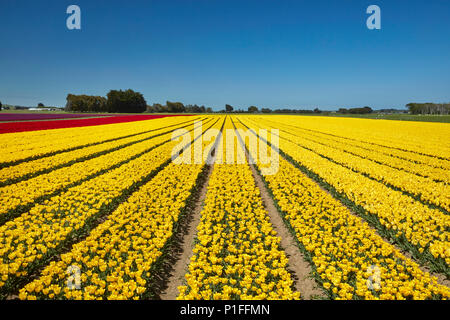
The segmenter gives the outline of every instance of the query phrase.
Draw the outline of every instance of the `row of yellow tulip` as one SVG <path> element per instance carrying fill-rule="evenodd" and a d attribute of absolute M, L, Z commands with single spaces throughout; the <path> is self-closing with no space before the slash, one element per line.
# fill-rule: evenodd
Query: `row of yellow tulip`
<path fill-rule="evenodd" d="M 171 131 L 177 128 L 187 126 L 193 122 L 189 121 L 187 124 L 182 121 L 178 120 L 179 125 L 174 128 L 172 127 L 165 127 L 154 129 L 148 132 L 140 133 L 137 135 L 133 135 L 130 137 L 122 138 L 116 132 L 115 134 L 118 138 L 108 142 L 103 142 L 82 148 L 67 152 L 57 153 L 55 155 L 28 161 L 0 169 L 0 184 L 12 179 L 15 179 L 37 173 L 70 163 L 87 157 L 91 157 L 96 154 L 108 152 L 140 141 L 146 139 Z M 61 148 L 57 142 L 54 146 L 57 151 Z M 172 118 L 177 120 L 177 117 Z"/>
<path fill-rule="evenodd" d="M 70 128 L 45 130 L 2 134 L 2 141 L 0 145 L 2 152 L 2 157 L 0 164 L 13 162 L 72 149 L 109 140 L 146 132 L 152 130 L 163 128 L 183 122 L 190 121 L 192 117 L 170 117 L 165 118 L 123 123 L 77 128 Z"/>
<path fill-rule="evenodd" d="M 313 266 L 316 273 L 316 278 L 334 299 L 417 299 L 450 298 L 450 288 L 437 284 L 436 278 L 421 270 L 417 264 L 404 256 L 394 247 L 386 242 L 366 223 L 354 215 L 343 205 L 329 194 L 321 189 L 318 185 L 285 159 L 281 158 L 278 173 L 264 176 L 266 183 L 288 226 L 292 228 L 300 246 Z M 256 166 L 260 169 L 265 166 L 258 162 Z"/>
<path fill-rule="evenodd" d="M 282 139 L 284 142 L 281 149 L 299 164 L 320 177 L 325 182 L 336 190 L 340 194 L 351 200 L 355 204 L 360 206 L 372 216 L 377 218 L 380 224 L 398 240 L 404 237 L 419 251 L 415 254 L 420 254 L 426 259 L 439 258 L 444 259 L 444 267 L 438 263 L 434 265 L 441 271 L 447 273 L 450 262 L 450 246 L 448 229 L 450 225 L 450 216 L 436 209 L 432 209 L 409 197 L 382 184 L 352 171 L 340 165 L 333 163 L 311 151 L 304 149 L 293 143 Z M 281 131 L 280 136 L 284 136 Z"/>
<path fill-rule="evenodd" d="M 153 147 L 170 140 L 172 133 L 168 133 L 120 149 L 82 162 L 78 162 L 68 167 L 63 167 L 45 174 L 39 175 L 33 178 L 9 185 L 0 188 L 0 198 L 4 199 L 1 204 L 0 211 L 0 215 L 10 212 L 19 206 L 23 206 L 34 203 L 39 198 L 52 193 L 58 190 L 85 179 L 91 176 L 127 161 Z M 191 130 L 194 126 L 193 122 L 186 129 Z"/>
<path fill-rule="evenodd" d="M 69 189 L 61 194 L 34 206 L 30 211 L 0 227 L 0 288 L 5 287 L 7 291 L 17 277 L 23 277 L 44 258 L 54 255 L 65 242 L 84 228 L 89 228 L 92 221 L 106 214 L 116 205 L 121 202 L 126 195 L 133 190 L 134 186 L 147 178 L 151 178 L 152 173 L 170 160 L 173 149 L 180 145 L 176 139 L 158 147 L 104 174 L 97 176 Z M 203 130 L 207 129 L 206 125 Z"/>
<path fill-rule="evenodd" d="M 450 162 L 448 162 L 448 167 L 445 168 L 432 166 L 426 164 L 413 161 L 411 159 L 407 160 L 403 158 L 396 157 L 383 151 L 382 147 L 349 140 L 327 135 L 320 134 L 302 129 L 286 123 L 276 122 L 276 127 L 295 136 L 301 136 L 305 139 L 313 142 L 322 144 L 351 154 L 357 156 L 371 160 L 384 165 L 418 175 L 422 177 L 427 177 L 435 181 L 441 182 L 450 183 Z M 262 123 L 266 124 L 265 118 L 262 118 Z M 274 125 L 272 120 L 272 125 Z"/>
<path fill-rule="evenodd" d="M 291 127 L 300 128 L 304 131 L 316 134 L 321 137 L 327 136 L 335 138 L 347 143 L 354 143 L 370 149 L 374 148 L 388 155 L 439 168 L 450 169 L 450 146 L 446 142 L 450 140 L 450 130 L 448 125 L 438 123 L 387 121 L 371 120 L 344 118 L 307 117 L 277 116 L 273 117 L 263 117 L 274 124 L 278 125 L 278 123 L 289 124 Z M 414 147 L 410 148 L 409 143 L 415 140 Z M 377 140 L 377 136 L 383 138 Z"/>
<path fill-rule="evenodd" d="M 384 183 L 411 194 L 422 201 L 442 208 L 450 212 L 450 185 L 442 182 L 436 182 L 429 178 L 422 177 L 405 171 L 393 168 L 387 165 L 376 163 L 370 158 L 367 159 L 359 156 L 356 156 L 342 149 L 322 143 L 321 141 L 316 142 L 304 137 L 297 131 L 291 129 L 292 133 L 285 130 L 280 131 L 281 140 L 280 145 L 281 149 L 286 140 L 296 144 L 301 149 L 305 148 L 314 152 L 319 155 L 324 156 L 341 165 L 352 170 L 363 174 L 380 182 Z"/>
<path fill-rule="evenodd" d="M 43 270 L 39 277 L 21 289 L 19 297 L 23 299 L 138 299 L 143 297 L 147 292 L 152 275 L 154 263 L 161 257 L 167 240 L 172 236 L 180 215 L 195 185 L 203 166 L 202 164 L 176 164 L 172 162 L 151 180 L 134 193 L 113 212 L 108 217 L 105 221 L 92 231 L 86 239 L 74 245 L 70 252 L 62 255 L 60 261 L 52 263 Z M 219 129 L 223 121 L 218 121 L 214 128 Z M 73 288 L 67 285 L 71 280 L 72 276 Z M 206 147 L 208 141 L 204 141 L 202 146 Z M 75 282 L 79 280 L 78 289 Z M 74 278 L 79 275 L 79 279 Z"/>
<path fill-rule="evenodd" d="M 171 164 L 154 178 L 135 193 L 124 203 L 119 206 L 104 223 L 92 231 L 87 239 L 75 245 L 70 252 L 61 256 L 61 261 L 52 263 L 43 271 L 38 279 L 26 285 L 20 292 L 20 299 L 82 299 L 86 300 L 95 299 L 129 299 L 138 298 L 145 293 L 151 274 L 150 270 L 153 264 L 162 253 L 162 249 L 168 238 L 172 235 L 173 225 L 177 221 L 180 210 L 184 205 L 202 165 L 177 165 Z M 67 286 L 68 278 L 74 274 L 67 271 L 70 267 L 80 271 L 80 290 L 72 290 Z"/>
<path fill-rule="evenodd" d="M 259 190 L 255 184 L 250 167 L 246 164 L 215 164 L 209 182 L 206 196 L 197 235 L 197 242 L 189 266 L 189 271 L 186 275 L 186 286 L 179 286 L 180 293 L 177 299 L 181 300 L 188 299 L 298 299 L 301 294 L 291 289 L 293 282 L 287 269 L 288 259 L 279 246 L 280 241 L 272 227 L 267 213 L 264 209 Z M 231 121 L 227 121 L 225 129 L 232 129 Z"/>
<path fill-rule="evenodd" d="M 408 153 L 421 154 L 430 158 L 440 158 L 449 160 L 450 145 L 445 141 L 449 141 L 450 135 L 450 129 L 447 123 L 438 123 L 422 122 L 382 120 L 347 118 L 327 117 L 301 117 L 279 116 L 283 121 L 303 128 L 337 136 L 353 140 L 365 142 L 371 144 L 384 146 L 393 149 L 402 150 Z"/>

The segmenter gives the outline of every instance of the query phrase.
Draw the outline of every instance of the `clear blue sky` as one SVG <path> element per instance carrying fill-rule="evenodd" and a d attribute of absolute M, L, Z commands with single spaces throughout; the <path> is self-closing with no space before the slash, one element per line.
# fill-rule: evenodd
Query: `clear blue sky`
<path fill-rule="evenodd" d="M 62 0 L 48 1 L 0 0 L 0 99 L 4 104 L 27 105 L 43 104 L 64 106 L 67 93 L 105 95 L 111 89 L 133 89 L 143 93 L 148 103 L 163 103 L 167 100 L 223 108 L 225 103 L 244 109 L 251 105 L 262 107 L 319 107 L 323 109 L 369 105 L 373 108 L 402 107 L 409 102 L 450 102 L 450 1 L 379 0 L 367 1 L 354 0 L 330 1 L 320 0 L 300 1 L 196 0 L 164 1 Z M 67 30 L 66 25 L 66 7 L 75 3 L 81 7 L 81 30 Z M 376 3 L 381 9 L 381 30 L 368 30 L 366 26 L 366 7 Z"/>

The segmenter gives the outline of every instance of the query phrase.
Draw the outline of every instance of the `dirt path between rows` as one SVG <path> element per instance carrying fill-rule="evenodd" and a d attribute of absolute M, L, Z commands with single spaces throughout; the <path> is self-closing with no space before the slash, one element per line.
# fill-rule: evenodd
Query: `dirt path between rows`
<path fill-rule="evenodd" d="M 174 265 L 167 284 L 167 288 L 160 294 L 160 299 L 165 300 L 175 300 L 179 294 L 178 287 L 183 284 L 193 252 L 195 246 L 194 242 L 197 232 L 197 228 L 200 222 L 201 214 L 206 196 L 209 179 L 214 167 L 208 165 L 205 179 L 206 183 L 204 183 L 194 206 L 194 209 L 191 216 L 186 224 L 185 234 L 182 239 L 180 246 L 181 250 Z"/>
<path fill-rule="evenodd" d="M 254 164 L 249 163 L 256 186 L 259 188 L 264 207 L 268 213 L 270 221 L 273 227 L 281 241 L 280 245 L 289 260 L 288 265 L 288 269 L 294 282 L 294 287 L 301 295 L 301 299 L 307 300 L 318 299 L 327 299 L 327 295 L 318 285 L 312 276 L 313 272 L 311 266 L 299 249 L 296 240 L 285 224 L 281 216 L 281 214 L 276 207 L 274 201 L 270 195 L 264 182 L 261 176 L 258 172 Z M 248 162 L 249 156 L 248 150 L 244 149 L 244 150 Z M 243 142 L 238 132 L 236 132 L 242 146 Z"/>
<path fill-rule="evenodd" d="M 175 300 L 179 294 L 178 287 L 183 285 L 186 273 L 188 272 L 188 268 L 195 246 L 194 241 L 197 234 L 197 228 L 200 222 L 201 214 L 206 196 L 211 174 L 212 174 L 214 167 L 214 161 L 210 162 L 208 157 L 207 162 L 212 164 L 206 164 L 204 183 L 203 184 L 196 199 L 192 210 L 184 224 L 183 228 L 184 232 L 178 244 L 179 251 L 176 256 L 175 260 L 168 277 L 165 288 L 159 293 L 159 298 L 163 300 Z M 217 148 L 217 145 L 222 135 L 222 131 L 226 120 L 225 118 L 221 128 L 219 136 L 217 137 L 214 145 L 211 150 L 210 155 L 214 159 Z"/>
<path fill-rule="evenodd" d="M 429 274 L 437 279 L 438 284 L 446 286 L 450 288 L 450 280 L 446 278 L 444 274 L 431 271 L 429 267 L 420 263 L 417 259 L 413 257 L 411 253 L 400 247 L 396 243 L 391 241 L 379 233 L 377 229 L 373 225 L 368 222 L 351 208 L 345 204 L 342 200 L 334 197 L 331 192 L 327 189 L 319 182 L 314 179 L 307 176 L 302 170 L 298 169 L 307 177 L 313 181 L 318 185 L 321 190 L 328 194 L 332 197 L 337 200 L 344 206 L 348 209 L 349 212 L 363 223 L 367 225 L 370 229 L 385 242 L 392 246 L 408 259 L 412 261 L 417 264 L 418 268 L 424 272 Z M 283 159 L 288 162 L 295 166 L 291 161 L 280 154 Z"/>
<path fill-rule="evenodd" d="M 260 190 L 264 206 L 268 213 L 272 225 L 277 234 L 281 239 L 281 246 L 289 260 L 288 264 L 289 270 L 294 281 L 294 286 L 295 290 L 300 292 L 301 296 L 301 299 L 309 300 L 314 299 L 327 299 L 326 294 L 319 287 L 312 276 L 312 270 L 310 264 L 306 260 L 300 251 L 294 238 L 287 228 L 275 205 L 273 200 L 268 191 L 261 177 L 254 166 L 255 165 L 250 165 L 256 185 Z"/>

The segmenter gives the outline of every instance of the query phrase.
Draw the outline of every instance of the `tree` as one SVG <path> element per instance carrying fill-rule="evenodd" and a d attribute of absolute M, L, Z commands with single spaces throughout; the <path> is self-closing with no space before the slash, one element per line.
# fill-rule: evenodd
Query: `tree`
<path fill-rule="evenodd" d="M 225 105 L 226 111 L 227 112 L 232 112 L 233 111 L 233 107 L 231 105 L 227 104 Z"/>
<path fill-rule="evenodd" d="M 413 114 L 419 114 L 421 110 L 420 105 L 416 103 L 410 103 L 406 105 L 408 108 L 410 113 Z"/>
<path fill-rule="evenodd" d="M 206 113 L 213 113 L 213 111 L 211 107 L 207 107 L 209 108 L 206 108 Z"/>
<path fill-rule="evenodd" d="M 267 108 L 262 108 L 261 111 L 263 113 L 271 113 L 271 109 Z"/>
<path fill-rule="evenodd" d="M 0 101 L 0 112 L 2 109 L 2 103 Z"/>
<path fill-rule="evenodd" d="M 140 113 L 146 111 L 147 104 L 142 94 L 129 89 L 124 91 L 120 90 L 111 90 L 107 95 L 107 106 L 108 112 L 123 113 Z"/>
<path fill-rule="evenodd" d="M 186 111 L 186 109 L 182 102 L 173 102 L 167 101 L 166 103 L 168 110 L 168 112 L 175 113 L 181 113 Z"/>
<path fill-rule="evenodd" d="M 197 104 L 193 105 L 189 105 L 191 104 L 185 106 L 185 112 L 194 113 L 205 113 L 206 111 L 206 110 L 205 106 L 198 106 Z"/>
<path fill-rule="evenodd" d="M 273 113 L 279 113 L 296 114 L 309 114 L 314 112 L 313 110 L 299 109 L 277 109 L 273 111 L 275 112 Z"/>
<path fill-rule="evenodd" d="M 432 103 L 410 103 L 406 105 L 408 108 L 410 113 L 413 114 L 449 114 L 450 112 L 450 103 L 438 103 L 440 104 Z"/>
<path fill-rule="evenodd" d="M 258 108 L 255 106 L 251 106 L 248 108 L 248 112 L 251 113 L 253 113 L 258 112 Z"/>
<path fill-rule="evenodd" d="M 78 95 L 68 94 L 67 99 L 66 97 L 67 102 L 65 107 L 65 111 L 82 112 L 108 112 L 107 106 L 107 102 L 106 98 L 99 96 Z"/>
<path fill-rule="evenodd" d="M 315 113 L 322 113 L 320 112 L 322 111 L 317 108 L 316 108 L 312 111 Z"/>
<path fill-rule="evenodd" d="M 44 104 L 42 103 L 38 103 L 38 108 L 40 108 L 44 107 Z"/>
<path fill-rule="evenodd" d="M 340 108 L 338 111 L 338 113 L 347 114 L 368 114 L 373 112 L 372 108 L 366 106 L 362 108 L 348 108 L 350 109 Z"/>
<path fill-rule="evenodd" d="M 157 103 L 155 103 L 151 106 L 147 106 L 146 112 L 153 113 L 157 113 L 162 112 L 163 108 L 164 109 L 162 105 Z"/>
<path fill-rule="evenodd" d="M 107 100 L 105 97 L 97 96 L 91 96 L 88 101 L 89 101 L 88 111 L 91 112 L 106 112 L 108 111 L 107 106 Z"/>
<path fill-rule="evenodd" d="M 368 106 L 366 106 L 362 108 L 362 112 L 368 114 L 373 112 L 373 109 Z"/>

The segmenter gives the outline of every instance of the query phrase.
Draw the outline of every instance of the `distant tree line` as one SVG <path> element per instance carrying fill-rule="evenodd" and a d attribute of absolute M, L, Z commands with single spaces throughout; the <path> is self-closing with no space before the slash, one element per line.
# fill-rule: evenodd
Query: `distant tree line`
<path fill-rule="evenodd" d="M 26 106 L 22 106 L 5 104 L 2 107 L 3 110 L 28 110 L 33 107 Z M 40 108 L 44 110 L 54 111 L 61 110 L 60 108 L 52 106 L 39 106 L 38 104 L 38 108 Z"/>
<path fill-rule="evenodd" d="M 450 112 L 450 103 L 439 103 L 441 104 L 433 103 L 410 103 L 406 105 L 406 106 L 411 114 L 429 114 L 444 115 L 448 115 Z"/>
<path fill-rule="evenodd" d="M 70 94 L 66 97 L 67 102 L 65 107 L 65 111 L 78 112 L 99 112 L 122 113 L 141 113 L 146 110 L 147 104 L 142 94 L 129 89 L 127 90 L 112 90 L 107 94 L 107 98 L 100 96 L 78 95 Z"/>
<path fill-rule="evenodd" d="M 342 108 L 338 109 L 338 113 L 347 114 L 369 114 L 373 112 L 372 108 L 366 106 L 362 108 L 348 108 L 350 109 Z"/>
<path fill-rule="evenodd" d="M 3 108 L 6 110 L 28 110 L 30 107 L 14 105 L 5 105 L 7 104 L 3 105 Z"/>
<path fill-rule="evenodd" d="M 324 112 L 316 108 L 314 110 L 306 109 L 291 109 L 287 108 L 277 109 L 273 110 L 265 108 L 266 109 L 262 109 L 261 112 L 266 113 L 271 113 L 290 114 L 306 114 L 317 113 L 321 113 Z"/>
<path fill-rule="evenodd" d="M 146 101 L 141 93 L 130 90 L 110 90 L 106 97 L 100 96 L 81 95 L 67 94 L 65 111 L 78 112 L 99 112 L 122 113 L 140 113 L 144 112 L 153 113 L 213 113 L 212 108 L 203 105 L 191 104 L 185 105 L 181 102 L 176 102 L 166 101 L 165 105 L 155 103 L 152 105 L 147 105 Z M 225 109 L 216 112 L 223 113 L 262 113 L 267 114 L 271 113 L 286 114 L 323 114 L 327 115 L 331 111 L 323 111 L 317 108 L 313 109 L 297 109 L 281 108 L 273 110 L 268 108 L 259 108 L 255 106 L 251 106 L 246 109 L 236 108 L 229 104 L 225 104 Z M 446 115 L 450 114 L 450 103 L 409 103 L 406 106 L 411 114 L 434 114 Z M 404 113 L 404 110 L 392 109 L 371 110 L 373 109 L 365 105 L 365 107 L 349 108 L 339 108 L 336 113 L 347 114 L 369 114 L 374 112 L 381 113 Z M 0 103 L 0 110 L 5 109 L 25 110 L 30 107 L 3 105 Z M 37 108 L 48 108 L 43 103 L 39 103 Z"/>
<path fill-rule="evenodd" d="M 98 96 L 80 95 L 68 94 L 67 99 L 66 97 L 67 102 L 65 107 L 65 111 L 76 112 L 108 112 L 107 105 L 107 99 L 104 97 Z"/>
<path fill-rule="evenodd" d="M 211 107 L 206 108 L 204 105 L 200 106 L 196 104 L 192 105 L 190 104 L 185 106 L 182 102 L 174 102 L 166 101 L 166 104 L 164 105 L 157 103 L 146 107 L 146 112 L 153 113 L 214 113 Z"/>
<path fill-rule="evenodd" d="M 224 110 L 219 111 L 219 113 L 259 113 L 259 112 L 267 114 L 270 113 L 293 114 L 299 114 L 322 113 L 329 113 L 329 111 L 323 111 L 317 108 L 313 110 L 303 109 L 287 109 L 289 108 L 277 109 L 273 110 L 268 108 L 261 108 L 261 110 L 259 110 L 257 106 L 252 106 L 248 107 L 247 111 L 246 111 L 242 109 L 236 109 L 232 106 L 228 104 L 226 104 Z"/>
<path fill-rule="evenodd" d="M 246 111 L 242 109 L 236 109 L 232 106 L 228 104 L 226 104 L 224 110 L 219 111 L 219 113 L 232 113 L 230 112 L 237 113 L 255 113 L 259 112 L 259 110 L 256 106 L 252 106 L 248 107 L 247 111 Z"/>
<path fill-rule="evenodd" d="M 378 113 L 406 113 L 409 111 L 405 110 L 398 109 L 392 108 L 387 108 L 383 109 L 379 109 L 373 111 L 375 112 Z"/>

